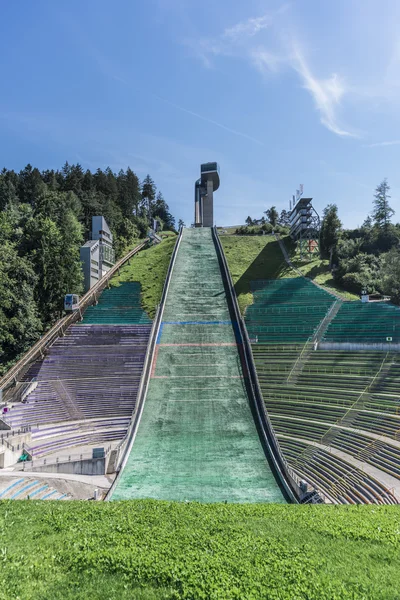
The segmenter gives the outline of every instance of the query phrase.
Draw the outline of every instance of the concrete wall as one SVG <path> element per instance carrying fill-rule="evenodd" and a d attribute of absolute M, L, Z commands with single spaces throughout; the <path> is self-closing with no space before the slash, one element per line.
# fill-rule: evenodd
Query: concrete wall
<path fill-rule="evenodd" d="M 31 433 L 29 432 L 7 436 L 7 431 L 3 430 L 0 433 L 0 468 L 6 468 L 15 464 L 23 453 L 23 447 L 24 443 L 29 446 L 31 443 Z"/>
<path fill-rule="evenodd" d="M 101 458 L 97 459 L 88 459 L 57 463 L 34 466 L 31 468 L 27 468 L 27 471 L 32 472 L 61 473 L 79 475 L 87 475 L 91 476 L 102 475 L 106 474 L 106 464 L 107 458 Z"/>
<path fill-rule="evenodd" d="M 213 183 L 211 179 L 207 180 L 207 195 L 203 197 L 203 227 L 213 227 Z"/>
<path fill-rule="evenodd" d="M 110 453 L 106 472 L 107 474 L 111 474 L 116 472 L 120 461 L 123 455 L 124 447 L 125 449 L 126 441 L 125 443 L 118 447 L 113 449 Z"/>
<path fill-rule="evenodd" d="M 84 286 L 86 292 L 98 281 L 101 276 L 100 255 L 100 246 L 98 241 L 90 241 L 80 248 L 80 259 L 82 263 L 82 267 L 84 276 Z M 96 261 L 97 265 L 92 264 L 92 260 Z"/>

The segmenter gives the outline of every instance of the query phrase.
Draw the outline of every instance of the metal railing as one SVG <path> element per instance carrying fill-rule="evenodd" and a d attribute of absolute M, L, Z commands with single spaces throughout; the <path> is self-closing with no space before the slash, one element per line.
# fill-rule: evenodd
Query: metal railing
<path fill-rule="evenodd" d="M 82 317 L 82 313 L 87 307 L 96 302 L 99 295 L 108 284 L 110 280 L 120 268 L 136 254 L 145 247 L 150 238 L 146 238 L 143 242 L 137 246 L 123 257 L 81 298 L 79 305 L 79 309 L 56 322 L 34 345 L 31 349 L 27 351 L 21 359 L 12 367 L 8 371 L 0 380 L 0 399 L 2 392 L 16 382 L 19 375 L 27 366 L 39 358 L 43 358 L 45 350 L 61 335 L 63 335 L 67 328 Z"/>
<path fill-rule="evenodd" d="M 163 288 L 161 299 L 156 312 L 152 327 L 148 344 L 137 396 L 137 400 L 129 428 L 125 437 L 116 448 L 122 455 L 118 460 L 117 468 L 118 474 L 114 481 L 105 498 L 106 502 L 110 500 L 113 492 L 118 484 L 125 466 L 128 460 L 136 435 L 140 422 L 148 389 L 150 377 L 153 367 L 156 343 L 159 332 L 165 305 L 165 301 L 168 293 L 171 277 L 182 237 L 183 228 L 180 228 L 179 234 L 172 254 Z"/>
<path fill-rule="evenodd" d="M 100 460 L 106 458 L 110 453 L 112 449 L 111 445 L 104 450 L 104 455 L 101 457 L 93 457 L 93 452 L 88 452 L 64 455 L 60 455 L 55 457 L 52 456 L 40 458 L 32 458 L 32 460 L 23 462 L 23 470 L 28 471 L 39 467 L 56 465 L 71 462 L 87 460 Z M 23 449 L 30 455 L 33 456 L 28 446 L 24 445 Z"/>
<path fill-rule="evenodd" d="M 239 334 L 243 345 L 245 366 L 249 380 L 253 404 L 255 409 L 260 428 L 264 438 L 264 444 L 268 451 L 268 454 L 274 466 L 277 475 L 287 495 L 292 502 L 299 503 L 301 496 L 300 485 L 300 481 L 296 474 L 288 464 L 281 451 L 278 440 L 275 433 L 271 422 L 266 410 L 261 391 L 252 354 L 250 341 L 242 318 L 238 308 L 236 295 L 224 252 L 215 227 L 214 226 L 213 231 L 217 252 L 221 260 L 222 266 L 228 289 L 231 302 L 238 325 Z"/>
<path fill-rule="evenodd" d="M 30 431 L 30 427 L 22 427 L 16 430 L 8 429 L 10 430 L 0 430 L 0 446 L 4 445 L 13 452 L 22 449 L 24 444 L 23 442 L 16 443 L 13 438 L 20 436 Z M 8 438 L 12 438 L 10 442 Z"/>

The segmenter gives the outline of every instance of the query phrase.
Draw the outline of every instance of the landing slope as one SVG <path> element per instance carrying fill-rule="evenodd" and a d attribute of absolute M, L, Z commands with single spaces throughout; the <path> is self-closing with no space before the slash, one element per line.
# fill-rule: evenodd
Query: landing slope
<path fill-rule="evenodd" d="M 233 502 L 286 502 L 265 457 L 252 416 L 243 379 L 241 364 L 211 231 L 211 229 L 185 230 L 175 264 L 156 350 L 156 359 L 140 425 L 127 463 L 111 499 L 150 498 L 170 500 L 194 500 L 208 502 L 226 501 Z"/>

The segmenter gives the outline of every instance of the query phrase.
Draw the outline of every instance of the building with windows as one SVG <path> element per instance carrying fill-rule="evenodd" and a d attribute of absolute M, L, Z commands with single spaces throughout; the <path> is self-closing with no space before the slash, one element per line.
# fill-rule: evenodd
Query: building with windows
<path fill-rule="evenodd" d="M 84 281 L 85 291 L 87 291 L 112 267 L 115 261 L 115 254 L 112 246 L 113 242 L 113 237 L 106 221 L 103 216 L 94 216 L 92 219 L 92 224 L 91 239 L 82 246 L 80 250 L 80 255 L 84 276 Z"/>

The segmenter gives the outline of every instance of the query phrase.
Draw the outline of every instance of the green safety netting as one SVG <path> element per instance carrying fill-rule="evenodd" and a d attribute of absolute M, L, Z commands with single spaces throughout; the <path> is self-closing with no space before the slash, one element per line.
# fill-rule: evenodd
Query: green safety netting
<path fill-rule="evenodd" d="M 252 415 L 244 383 L 240 359 L 226 298 L 219 264 L 210 229 L 185 229 L 172 276 L 156 351 L 156 363 L 150 383 L 138 432 L 126 465 L 112 495 L 113 500 L 148 497 L 169 500 L 192 500 L 208 502 L 286 502 L 265 457 Z"/>
<path fill-rule="evenodd" d="M 112 287 L 103 291 L 99 298 L 98 304 L 88 307 L 84 314 L 84 318 L 82 324 L 126 325 L 133 324 L 150 324 L 151 320 L 143 310 L 140 303 L 141 285 L 137 282 L 126 282 L 117 287 Z"/>

